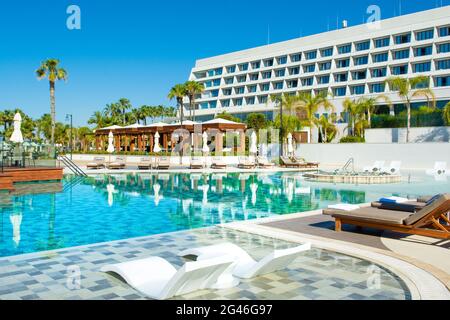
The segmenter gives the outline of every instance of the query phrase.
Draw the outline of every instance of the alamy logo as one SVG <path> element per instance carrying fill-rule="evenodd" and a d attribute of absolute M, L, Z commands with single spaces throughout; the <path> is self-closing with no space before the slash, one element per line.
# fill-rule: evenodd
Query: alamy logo
<path fill-rule="evenodd" d="M 375 5 L 371 5 L 367 8 L 366 12 L 369 16 L 367 20 L 367 27 L 371 30 L 377 30 L 381 28 L 381 10 L 379 6 Z"/>
<path fill-rule="evenodd" d="M 69 30 L 80 30 L 81 28 L 81 10 L 79 6 L 75 5 L 71 5 L 67 7 L 66 13 L 69 14 L 69 15 L 66 21 L 66 25 Z"/>

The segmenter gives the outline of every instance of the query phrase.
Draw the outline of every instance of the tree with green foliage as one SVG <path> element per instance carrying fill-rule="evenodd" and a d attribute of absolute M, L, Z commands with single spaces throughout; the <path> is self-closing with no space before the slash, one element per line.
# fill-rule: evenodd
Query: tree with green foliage
<path fill-rule="evenodd" d="M 399 77 L 392 77 L 387 79 L 386 82 L 388 84 L 391 91 L 397 91 L 398 96 L 403 100 L 406 106 L 407 112 L 407 127 L 406 142 L 409 142 L 410 138 L 411 116 L 411 103 L 414 98 L 421 97 L 425 97 L 432 100 L 433 105 L 435 106 L 435 97 L 433 91 L 429 87 L 429 77 L 425 76 L 418 76 L 410 79 Z"/>
<path fill-rule="evenodd" d="M 444 123 L 448 126 L 450 126 L 450 102 L 448 102 L 443 109 L 443 115 Z"/>
<path fill-rule="evenodd" d="M 184 109 L 183 102 L 184 98 L 187 94 L 186 88 L 184 84 L 178 84 L 171 88 L 170 92 L 169 90 L 168 98 L 171 100 L 175 99 L 177 103 L 179 110 L 180 121 L 182 125 L 183 124 L 184 116 Z"/>
<path fill-rule="evenodd" d="M 258 132 L 260 130 L 268 127 L 270 123 L 266 117 L 265 114 L 261 113 L 250 113 L 247 117 L 246 122 L 247 126 L 249 129 L 253 129 Z"/>
<path fill-rule="evenodd" d="M 315 119 L 315 124 L 319 131 L 320 135 L 322 139 L 322 143 L 329 143 L 333 141 L 333 140 L 336 136 L 338 131 L 336 126 L 335 124 L 337 120 L 337 116 L 334 114 L 330 115 L 332 116 L 326 117 L 325 115 L 321 115 L 320 119 Z"/>
<path fill-rule="evenodd" d="M 56 111 L 55 96 L 55 85 L 56 81 L 61 80 L 67 80 L 68 75 L 65 69 L 59 67 L 60 60 L 56 59 L 49 59 L 44 61 L 36 71 L 37 78 L 40 80 L 46 77 L 49 81 L 50 89 L 50 96 L 51 118 L 51 144 L 54 144 L 55 140 Z"/>
<path fill-rule="evenodd" d="M 215 116 L 216 119 L 219 118 L 235 122 L 240 123 L 242 122 L 241 119 L 236 117 L 231 114 L 224 111 L 225 112 L 220 113 Z"/>
<path fill-rule="evenodd" d="M 204 92 L 204 88 L 205 89 L 203 84 L 195 81 L 187 81 L 184 85 L 187 97 L 189 98 L 190 114 L 191 120 L 195 121 L 195 97 L 200 94 Z"/>

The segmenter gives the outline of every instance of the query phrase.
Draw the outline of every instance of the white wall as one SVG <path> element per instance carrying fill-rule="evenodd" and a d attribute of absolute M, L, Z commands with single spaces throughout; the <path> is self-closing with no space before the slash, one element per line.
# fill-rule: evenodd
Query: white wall
<path fill-rule="evenodd" d="M 418 128 L 410 128 L 410 142 L 450 142 L 450 127 L 422 127 Z M 384 128 L 382 129 L 367 129 L 365 132 L 366 143 L 406 143 L 406 128 Z"/>
<path fill-rule="evenodd" d="M 387 164 L 391 161 L 402 161 L 402 167 L 406 169 L 424 169 L 433 168 L 436 161 L 447 161 L 450 166 L 450 143 L 421 143 L 399 144 L 369 144 L 302 144 L 297 147 L 297 154 L 309 161 L 317 161 L 326 167 L 338 168 L 343 166 L 349 158 L 353 157 L 357 168 L 360 169 L 365 166 L 370 165 L 376 160 L 385 160 Z"/>

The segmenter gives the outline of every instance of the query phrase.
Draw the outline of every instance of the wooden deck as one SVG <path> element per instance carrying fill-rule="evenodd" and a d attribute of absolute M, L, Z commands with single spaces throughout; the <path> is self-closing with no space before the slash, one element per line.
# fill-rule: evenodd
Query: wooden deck
<path fill-rule="evenodd" d="M 62 180 L 63 176 L 63 168 L 47 167 L 35 167 L 31 168 L 4 168 L 4 172 L 0 174 L 0 190 L 14 191 L 14 183 L 19 182 L 26 182 L 49 181 L 58 181 Z"/>

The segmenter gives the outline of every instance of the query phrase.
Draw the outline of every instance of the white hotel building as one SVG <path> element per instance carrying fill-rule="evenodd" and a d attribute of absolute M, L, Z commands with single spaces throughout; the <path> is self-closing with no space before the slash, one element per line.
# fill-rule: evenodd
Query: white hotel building
<path fill-rule="evenodd" d="M 417 75 L 425 75 L 430 77 L 430 85 L 435 94 L 440 108 L 450 100 L 450 6 L 411 14 L 380 21 L 378 28 L 364 24 L 222 55 L 198 60 L 190 75 L 190 79 L 203 83 L 206 91 L 196 99 L 196 119 L 207 120 L 224 111 L 245 119 L 247 113 L 264 112 L 271 118 L 276 107 L 269 99 L 271 94 L 306 92 L 314 94 L 324 91 L 329 93 L 338 114 L 342 111 L 342 103 L 345 98 L 369 97 L 384 94 L 390 97 L 394 104 L 400 104 L 402 100 L 385 85 L 385 80 L 391 76 L 413 77 Z M 412 105 L 423 105 L 426 98 Z"/>

